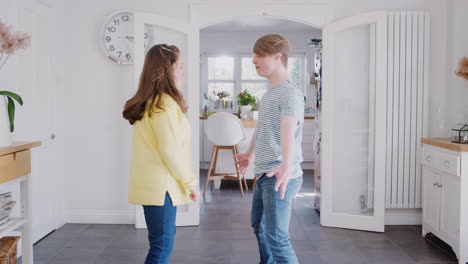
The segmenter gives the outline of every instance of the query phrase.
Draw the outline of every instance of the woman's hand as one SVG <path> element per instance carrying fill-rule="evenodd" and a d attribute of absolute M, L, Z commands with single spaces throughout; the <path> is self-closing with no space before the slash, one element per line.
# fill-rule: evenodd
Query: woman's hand
<path fill-rule="evenodd" d="M 190 190 L 190 194 L 189 196 L 192 201 L 196 201 L 198 199 L 199 195 L 199 188 L 197 185 L 195 188 Z"/>

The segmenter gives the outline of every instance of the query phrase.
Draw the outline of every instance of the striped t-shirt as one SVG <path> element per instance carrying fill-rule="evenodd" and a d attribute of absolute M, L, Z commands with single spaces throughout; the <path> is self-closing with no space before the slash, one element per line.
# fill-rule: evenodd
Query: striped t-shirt
<path fill-rule="evenodd" d="M 300 164 L 303 161 L 301 144 L 302 140 L 302 132 L 304 121 L 304 98 L 302 93 L 292 81 L 288 80 L 268 89 L 261 101 L 259 111 L 259 116 L 255 141 L 255 161 L 254 163 L 255 167 L 254 174 L 258 177 L 266 173 L 270 173 L 273 169 L 281 165 L 282 161 L 281 136 L 281 121 L 283 116 L 293 116 L 299 119 L 299 124 L 295 131 L 295 145 L 294 158 L 292 166 L 291 178 L 301 177 L 303 173 Z"/>

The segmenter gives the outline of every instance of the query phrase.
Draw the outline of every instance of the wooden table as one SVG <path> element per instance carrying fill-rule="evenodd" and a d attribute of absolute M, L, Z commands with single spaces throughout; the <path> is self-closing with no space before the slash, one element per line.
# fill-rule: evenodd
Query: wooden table
<path fill-rule="evenodd" d="M 11 218 L 6 222 L 0 225 L 0 238 L 5 236 L 14 231 L 21 231 L 22 251 L 22 263 L 27 264 L 33 264 L 33 242 L 32 233 L 31 210 L 31 187 L 30 183 L 31 163 L 31 156 L 30 149 L 41 145 L 41 142 L 34 141 L 36 142 L 14 142 L 12 146 L 4 148 L 0 148 L 0 184 L 13 183 L 20 183 L 21 216 L 16 218 Z"/>

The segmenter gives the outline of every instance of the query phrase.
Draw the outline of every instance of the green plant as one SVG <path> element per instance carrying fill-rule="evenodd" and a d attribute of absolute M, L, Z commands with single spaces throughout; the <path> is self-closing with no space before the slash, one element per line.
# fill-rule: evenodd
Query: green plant
<path fill-rule="evenodd" d="M 13 100 L 17 101 L 20 105 L 23 105 L 23 101 L 21 97 L 18 94 L 7 91 L 0 91 L 0 95 L 3 95 L 7 98 L 8 102 L 8 112 L 10 124 L 10 132 L 13 132 L 14 130 L 14 126 L 15 108 L 15 104 Z"/>
<path fill-rule="evenodd" d="M 256 104 L 257 101 L 255 96 L 253 96 L 247 89 L 237 95 L 238 100 L 237 101 L 238 105 L 251 105 Z"/>

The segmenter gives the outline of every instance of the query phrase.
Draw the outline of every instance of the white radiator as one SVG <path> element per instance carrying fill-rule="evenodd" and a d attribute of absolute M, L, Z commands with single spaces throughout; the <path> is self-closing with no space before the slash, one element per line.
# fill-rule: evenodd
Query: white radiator
<path fill-rule="evenodd" d="M 387 151 L 386 174 L 386 208 L 390 209 L 407 208 L 421 208 L 421 147 L 420 138 L 427 135 L 428 126 L 427 113 L 427 100 L 429 53 L 429 14 L 425 12 L 390 12 L 388 18 L 388 83 L 387 90 L 388 94 L 387 101 Z"/>

